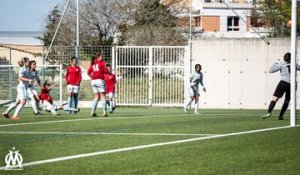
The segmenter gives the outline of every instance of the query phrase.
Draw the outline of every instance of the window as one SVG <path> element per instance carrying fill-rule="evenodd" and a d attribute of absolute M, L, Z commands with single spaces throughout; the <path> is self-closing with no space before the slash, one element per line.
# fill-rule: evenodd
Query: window
<path fill-rule="evenodd" d="M 195 17 L 195 27 L 200 27 L 201 26 L 200 21 L 200 17 Z"/>
<path fill-rule="evenodd" d="M 227 20 L 227 31 L 239 31 L 239 17 L 228 17 Z"/>

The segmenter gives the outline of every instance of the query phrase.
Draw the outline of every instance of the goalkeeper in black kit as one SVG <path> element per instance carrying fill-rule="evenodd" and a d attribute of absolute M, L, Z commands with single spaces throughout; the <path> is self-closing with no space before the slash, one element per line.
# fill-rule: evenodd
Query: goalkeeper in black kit
<path fill-rule="evenodd" d="M 291 55 L 289 52 L 285 54 L 283 58 L 284 61 L 282 62 L 277 62 L 273 64 L 269 71 L 270 73 L 274 73 L 275 72 L 280 71 L 281 77 L 281 81 L 279 82 L 273 95 L 273 97 L 269 105 L 268 111 L 264 116 L 263 114 L 262 119 L 265 119 L 271 116 L 271 114 L 275 106 L 277 101 L 285 94 L 285 98 L 281 111 L 280 110 L 279 120 L 283 120 L 283 116 L 289 105 L 290 99 L 290 69 Z M 296 69 L 300 71 L 300 67 L 297 63 L 296 65 Z"/>

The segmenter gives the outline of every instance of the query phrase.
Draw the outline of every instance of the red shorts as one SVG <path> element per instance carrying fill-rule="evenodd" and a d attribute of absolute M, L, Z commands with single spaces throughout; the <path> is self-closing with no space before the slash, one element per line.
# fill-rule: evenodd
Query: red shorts
<path fill-rule="evenodd" d="M 42 101 L 46 100 L 50 103 L 53 104 L 53 101 L 51 96 L 47 94 L 42 94 L 41 93 L 40 98 Z"/>

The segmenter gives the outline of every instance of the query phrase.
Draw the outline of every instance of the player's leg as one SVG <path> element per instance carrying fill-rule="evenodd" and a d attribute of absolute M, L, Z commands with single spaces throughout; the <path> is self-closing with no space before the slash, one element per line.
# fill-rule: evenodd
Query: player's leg
<path fill-rule="evenodd" d="M 112 99 L 113 111 L 115 110 L 116 106 L 115 93 L 112 93 Z"/>
<path fill-rule="evenodd" d="M 46 100 L 44 100 L 43 103 L 43 107 L 45 110 L 45 111 L 53 113 L 51 114 L 54 115 L 61 115 L 55 111 L 59 109 L 57 108 L 52 104 L 48 101 Z"/>
<path fill-rule="evenodd" d="M 56 110 L 64 109 L 62 110 L 68 111 L 79 112 L 80 110 L 80 108 L 74 109 L 76 108 L 71 108 L 67 105 L 64 105 L 62 106 L 58 109 Z"/>
<path fill-rule="evenodd" d="M 286 84 L 285 90 L 286 90 L 285 94 L 285 98 L 281 111 L 280 110 L 279 120 L 283 120 L 283 116 L 289 105 L 290 99 L 290 84 Z"/>
<path fill-rule="evenodd" d="M 96 113 L 97 106 L 99 101 L 100 96 L 99 92 L 94 94 L 95 96 L 93 101 L 92 102 L 92 109 L 91 116 L 97 116 Z"/>
<path fill-rule="evenodd" d="M 40 110 L 41 112 L 40 103 L 40 99 L 38 94 L 39 93 L 35 94 L 34 95 L 36 102 L 36 106 L 39 112 Z M 40 112 L 40 114 L 41 114 L 41 113 Z"/>
<path fill-rule="evenodd" d="M 268 108 L 268 112 L 261 117 L 264 119 L 270 117 L 273 110 L 276 104 L 279 99 L 279 97 L 275 96 L 273 96 Z"/>
<path fill-rule="evenodd" d="M 114 108 L 113 99 L 113 93 L 111 92 L 107 94 L 109 102 L 109 105 L 110 113 L 113 113 L 113 109 L 114 111 L 113 106 Z"/>
<path fill-rule="evenodd" d="M 16 101 L 11 103 L 5 112 L 2 113 L 2 116 L 6 118 L 9 118 L 9 112 L 13 110 L 14 108 L 15 110 L 15 108 L 20 102 L 18 98 L 17 97 Z"/>
<path fill-rule="evenodd" d="M 190 106 L 192 102 L 195 98 L 193 97 L 195 97 L 195 93 L 194 89 L 190 87 L 188 91 L 189 93 L 190 98 L 188 99 L 186 104 L 184 106 L 184 112 L 188 112 L 187 111 L 188 106 Z"/>
<path fill-rule="evenodd" d="M 107 115 L 106 108 L 107 110 L 106 99 L 106 85 L 104 80 L 100 80 L 99 83 L 99 87 L 98 85 L 99 89 L 98 89 L 100 93 L 100 94 L 102 109 L 103 113 L 102 116 L 106 117 Z"/>
<path fill-rule="evenodd" d="M 283 116 L 287 109 L 289 105 L 290 99 L 289 98 L 285 98 L 281 111 L 280 110 L 279 120 L 283 120 Z"/>
<path fill-rule="evenodd" d="M 285 83 L 282 81 L 280 81 L 276 88 L 275 92 L 274 93 L 271 101 L 268 108 L 268 112 L 262 116 L 262 120 L 263 119 L 270 117 L 273 110 L 276 104 L 279 99 L 280 98 L 282 97 L 285 91 Z"/>
<path fill-rule="evenodd" d="M 96 117 L 97 115 L 96 116 L 96 111 L 99 99 L 100 98 L 99 89 L 98 81 L 96 80 L 92 80 L 91 83 L 92 89 L 94 93 L 94 100 L 92 102 L 92 108 L 91 115 L 92 117 Z"/>
<path fill-rule="evenodd" d="M 27 96 L 27 89 L 24 87 L 18 87 L 17 90 L 17 98 L 18 98 L 20 102 L 17 106 L 13 116 L 11 119 L 14 120 L 18 120 L 21 118 L 18 115 L 19 113 L 22 109 L 26 102 Z"/>
<path fill-rule="evenodd" d="M 102 107 L 103 114 L 102 115 L 106 117 L 107 115 L 107 111 L 106 113 L 107 108 L 106 101 L 106 96 L 105 92 L 100 92 L 100 95 Z"/>
<path fill-rule="evenodd" d="M 74 108 L 77 109 L 78 107 L 78 100 L 79 90 L 79 86 L 75 86 L 73 90 L 74 105 Z"/>
<path fill-rule="evenodd" d="M 200 114 L 198 113 L 199 103 L 199 95 L 196 95 L 195 98 L 195 108 L 194 113 L 196 114 Z"/>
<path fill-rule="evenodd" d="M 36 102 L 34 96 L 34 95 L 31 88 L 28 88 L 27 90 L 27 94 L 30 99 L 30 103 L 32 107 L 34 115 L 38 115 L 37 107 L 36 106 Z"/>
<path fill-rule="evenodd" d="M 72 85 L 67 85 L 68 95 L 68 100 L 67 98 L 68 105 L 71 109 L 72 106 L 72 93 L 73 89 Z M 69 113 L 70 115 L 70 112 Z"/>

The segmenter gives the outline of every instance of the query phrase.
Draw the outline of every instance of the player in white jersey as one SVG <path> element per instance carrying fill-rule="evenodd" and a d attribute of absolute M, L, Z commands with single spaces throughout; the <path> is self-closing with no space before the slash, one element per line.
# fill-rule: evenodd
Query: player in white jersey
<path fill-rule="evenodd" d="M 196 64 L 195 67 L 195 72 L 192 73 L 189 78 L 189 94 L 191 98 L 188 101 L 185 105 L 184 107 L 184 111 L 187 112 L 187 107 L 191 104 L 194 99 L 195 101 L 195 108 L 194 113 L 198 114 L 199 100 L 200 93 L 199 92 L 199 85 L 200 83 L 203 88 L 203 91 L 206 92 L 206 88 L 204 87 L 203 80 L 203 75 L 201 71 L 201 66 L 200 64 Z"/>
<path fill-rule="evenodd" d="M 270 73 L 274 73 L 275 72 L 280 71 L 281 75 L 281 81 L 279 82 L 273 95 L 273 97 L 269 105 L 268 112 L 264 115 L 261 117 L 264 119 L 270 117 L 273 110 L 276 104 L 276 103 L 284 94 L 285 92 L 285 98 L 281 111 L 280 110 L 279 120 L 283 120 L 283 116 L 289 105 L 290 97 L 290 67 L 291 55 L 290 53 L 286 53 L 283 58 L 285 60 L 282 62 L 277 62 L 273 64 L 269 71 Z M 298 65 L 296 65 L 296 69 L 299 71 L 300 70 L 300 66 Z"/>
<path fill-rule="evenodd" d="M 14 120 L 19 120 L 20 118 L 18 115 L 22 108 L 25 104 L 27 99 L 27 90 L 32 81 L 28 76 L 29 58 L 25 57 L 23 57 L 18 63 L 21 68 L 20 69 L 18 76 L 19 83 L 17 87 L 17 97 L 16 102 L 12 103 L 11 104 L 7 110 L 3 113 L 2 114 L 3 117 L 8 118 L 9 118 L 9 112 L 15 108 L 16 107 L 15 113 L 11 119 Z"/>
<path fill-rule="evenodd" d="M 39 95 L 36 89 L 35 88 L 33 83 L 31 84 L 29 84 L 29 88 L 27 89 L 28 97 L 29 97 L 31 101 L 31 105 L 33 109 L 34 114 L 37 115 L 42 114 L 38 111 L 39 107 L 39 102 L 40 100 Z M 39 86 L 40 87 L 41 87 L 41 83 L 40 78 L 38 72 L 37 70 L 36 72 L 36 61 L 32 60 L 31 62 L 30 60 L 29 71 L 29 80 L 30 78 L 33 82 L 36 81 Z"/>

